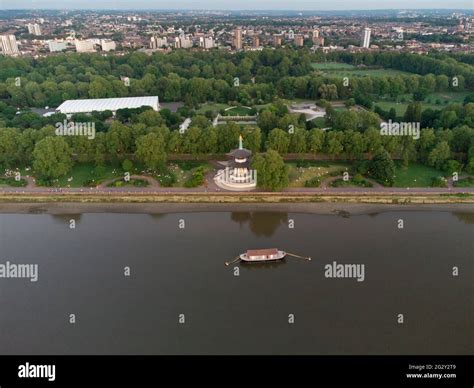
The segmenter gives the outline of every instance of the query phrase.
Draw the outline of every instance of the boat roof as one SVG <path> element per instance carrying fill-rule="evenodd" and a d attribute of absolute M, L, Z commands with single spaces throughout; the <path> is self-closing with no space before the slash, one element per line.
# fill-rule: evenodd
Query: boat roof
<path fill-rule="evenodd" d="M 247 256 L 263 256 L 274 255 L 278 253 L 278 249 L 276 248 L 272 248 L 268 249 L 263 249 L 251 250 L 247 250 Z"/>

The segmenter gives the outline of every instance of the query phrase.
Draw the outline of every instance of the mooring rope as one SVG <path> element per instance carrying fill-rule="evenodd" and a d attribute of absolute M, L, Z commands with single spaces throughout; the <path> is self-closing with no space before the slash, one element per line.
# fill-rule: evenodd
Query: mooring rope
<path fill-rule="evenodd" d="M 240 256 L 237 256 L 233 261 L 229 262 L 225 262 L 225 265 L 228 266 L 231 264 L 235 263 L 241 260 Z"/>
<path fill-rule="evenodd" d="M 286 252 L 287 255 L 292 256 L 298 258 L 299 258 L 310 261 L 311 259 L 311 257 L 305 257 L 298 255 L 292 253 Z"/>

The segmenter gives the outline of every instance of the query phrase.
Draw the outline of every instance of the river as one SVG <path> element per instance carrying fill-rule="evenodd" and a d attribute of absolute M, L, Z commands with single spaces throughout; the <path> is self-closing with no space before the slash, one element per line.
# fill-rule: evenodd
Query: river
<path fill-rule="evenodd" d="M 211 206 L 201 211 L 187 212 L 184 204 L 183 209 L 151 214 L 81 211 L 71 214 L 0 213 L 0 265 L 7 262 L 37 265 L 37 282 L 27 278 L 0 278 L 0 354 L 397 354 L 473 354 L 474 208 L 418 208 L 387 210 L 381 207 L 353 213 L 346 211 L 322 213 L 295 211 L 276 205 L 271 209 L 254 205 L 213 211 Z M 287 257 L 283 262 L 263 265 L 236 264 L 226 267 L 224 263 L 247 249 L 272 247 L 311 257 L 312 261 Z M 353 263 L 364 269 L 363 277 L 328 277 L 328 267 Z"/>

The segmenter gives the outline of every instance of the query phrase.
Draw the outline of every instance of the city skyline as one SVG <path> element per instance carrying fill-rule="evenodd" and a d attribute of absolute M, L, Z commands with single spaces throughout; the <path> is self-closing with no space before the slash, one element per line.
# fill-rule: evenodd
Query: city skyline
<path fill-rule="evenodd" d="M 242 0 L 238 2 L 225 2 L 214 0 L 205 0 L 198 3 L 188 0 L 179 1 L 179 8 L 175 1 L 168 0 L 155 2 L 150 0 L 140 0 L 132 2 L 125 0 L 105 0 L 98 4 L 92 0 L 64 1 L 59 4 L 53 0 L 20 0 L 15 2 L 8 0 L 0 0 L 0 10 L 19 9 L 69 9 L 73 10 L 88 9 L 159 10 L 204 10 L 217 11 L 246 10 L 311 11 L 337 11 L 382 10 L 455 9 L 472 10 L 472 0 L 454 0 L 448 3 L 438 0 L 419 0 L 415 2 L 407 0 L 389 0 L 382 3 L 376 0 L 333 0 L 329 5 L 325 2 L 316 3 L 306 0 L 298 0 L 290 3 L 280 0 L 261 0 L 257 2 L 249 0 Z"/>

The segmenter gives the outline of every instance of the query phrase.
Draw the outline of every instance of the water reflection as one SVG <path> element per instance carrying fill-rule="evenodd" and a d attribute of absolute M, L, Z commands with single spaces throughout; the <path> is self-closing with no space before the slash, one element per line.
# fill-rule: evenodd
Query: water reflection
<path fill-rule="evenodd" d="M 237 223 L 242 227 L 244 224 L 248 223 L 250 229 L 255 236 L 260 237 L 271 237 L 276 232 L 280 225 L 286 225 L 288 222 L 288 213 L 277 212 L 231 212 L 231 220 Z"/>
<path fill-rule="evenodd" d="M 241 261 L 240 266 L 246 270 L 250 270 L 271 269 L 275 269 L 279 267 L 283 266 L 287 263 L 285 258 L 284 260 L 265 262 L 258 262 L 254 263 Z"/>
<path fill-rule="evenodd" d="M 453 212 L 452 214 L 460 221 L 466 224 L 474 224 L 474 212 Z"/>
<path fill-rule="evenodd" d="M 61 224 L 65 224 L 69 225 L 70 224 L 70 220 L 74 220 L 76 225 L 78 225 L 83 215 L 84 214 L 79 213 L 77 214 L 71 213 L 73 214 L 51 214 L 52 219 L 57 223 Z"/>
<path fill-rule="evenodd" d="M 148 214 L 151 218 L 158 221 L 165 217 L 167 215 L 164 213 L 151 213 L 149 214 Z"/>

